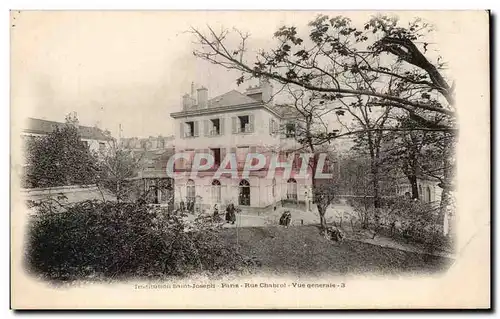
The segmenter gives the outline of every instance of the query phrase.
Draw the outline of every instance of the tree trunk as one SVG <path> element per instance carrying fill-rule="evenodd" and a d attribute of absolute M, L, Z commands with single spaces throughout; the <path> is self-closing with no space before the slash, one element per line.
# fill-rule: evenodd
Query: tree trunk
<path fill-rule="evenodd" d="M 378 165 L 378 152 L 376 153 L 377 150 L 373 142 L 371 133 L 369 131 L 368 136 L 368 142 L 370 157 L 370 165 L 372 176 L 372 181 L 374 196 L 374 205 L 375 209 L 380 208 L 380 191 Z"/>
<path fill-rule="evenodd" d="M 448 234 L 449 228 L 448 230 L 447 219 L 452 212 L 450 211 L 451 201 L 452 200 L 451 195 L 452 175 L 453 164 L 452 161 L 452 154 L 451 156 L 452 148 L 446 145 L 444 153 L 445 158 L 444 161 L 444 166 L 443 182 L 441 186 L 442 190 L 440 206 L 439 219 L 443 226 L 443 233 L 445 236 Z"/>
<path fill-rule="evenodd" d="M 318 209 L 320 217 L 320 226 L 323 230 L 327 228 L 327 225 L 325 216 L 325 212 L 322 207 L 318 206 Z"/>
<path fill-rule="evenodd" d="M 411 186 L 412 195 L 412 199 L 418 199 L 419 197 L 418 189 L 417 178 L 415 175 L 411 175 L 407 176 Z"/>
<path fill-rule="evenodd" d="M 372 160 L 372 170 L 371 168 L 372 176 L 373 180 L 372 181 L 374 196 L 374 206 L 376 209 L 380 208 L 381 204 L 380 203 L 380 194 L 379 175 L 378 168 L 374 162 L 374 160 Z"/>

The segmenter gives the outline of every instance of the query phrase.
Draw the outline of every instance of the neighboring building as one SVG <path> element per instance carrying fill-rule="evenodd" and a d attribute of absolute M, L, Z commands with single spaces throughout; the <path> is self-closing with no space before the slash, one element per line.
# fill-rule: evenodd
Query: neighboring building
<path fill-rule="evenodd" d="M 177 132 L 174 144 L 176 152 L 190 153 L 190 161 L 177 160 L 175 164 L 175 171 L 182 174 L 175 179 L 175 200 L 177 204 L 193 202 L 204 208 L 213 207 L 214 204 L 225 205 L 231 202 L 241 207 L 268 208 L 287 200 L 298 202 L 310 198 L 311 179 L 300 178 L 296 176 L 300 168 L 299 161 L 294 161 L 294 166 L 290 178 L 285 178 L 278 170 L 273 178 L 267 178 L 269 163 L 262 169 L 250 172 L 249 176 L 245 177 L 241 175 L 247 153 L 258 153 L 268 155 L 279 154 L 280 162 L 299 157 L 293 150 L 301 148 L 295 137 L 297 121 L 296 113 L 279 111 L 287 108 L 274 106 L 272 100 L 273 93 L 271 84 L 263 79 L 258 86 L 249 87 L 244 94 L 234 90 L 211 99 L 208 98 L 208 89 L 200 87 L 195 95 L 194 84 L 191 88 L 191 94 L 183 95 L 183 106 L 180 112 L 171 113 L 171 117 L 175 119 Z M 215 163 L 211 169 L 199 173 L 195 178 L 191 178 L 190 169 L 196 152 L 209 152 L 215 157 Z M 228 153 L 236 154 L 238 178 L 233 178 L 228 174 L 224 174 L 218 178 L 214 178 L 215 173 Z"/>
<path fill-rule="evenodd" d="M 80 124 L 78 127 L 82 142 L 92 151 L 103 151 L 109 148 L 109 143 L 114 139 L 97 127 L 81 126 Z M 28 138 L 33 138 L 45 136 L 52 132 L 57 128 L 61 128 L 69 124 L 65 123 L 34 118 L 27 118 L 26 123 L 21 133 L 23 139 Z"/>
<path fill-rule="evenodd" d="M 169 136 L 165 137 L 161 136 L 154 137 L 150 136 L 147 138 L 139 138 L 135 137 L 129 138 L 121 138 L 120 143 L 121 147 L 127 149 L 136 150 L 140 149 L 145 150 L 159 150 L 172 148 L 175 136 Z"/>
<path fill-rule="evenodd" d="M 417 178 L 417 185 L 419 197 L 420 201 L 427 203 L 439 203 L 441 199 L 442 188 L 438 186 L 439 180 L 429 177 L 424 176 Z M 403 196 L 407 193 L 412 194 L 412 190 L 411 185 L 406 178 L 401 178 L 396 187 L 396 195 Z"/>
<path fill-rule="evenodd" d="M 128 199 L 134 201 L 142 197 L 147 204 L 156 204 L 162 206 L 166 206 L 173 210 L 174 200 L 174 180 L 166 174 L 166 169 L 168 160 L 174 153 L 173 147 L 168 149 L 147 150 L 139 149 L 130 149 L 133 157 L 137 162 L 139 167 L 134 177 L 128 179 L 128 184 L 127 186 L 129 190 Z"/>

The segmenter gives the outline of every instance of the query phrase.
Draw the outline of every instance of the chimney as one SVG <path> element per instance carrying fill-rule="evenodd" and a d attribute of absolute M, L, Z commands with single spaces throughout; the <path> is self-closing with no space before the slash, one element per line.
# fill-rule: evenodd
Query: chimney
<path fill-rule="evenodd" d="M 189 94 L 185 94 L 184 96 L 183 94 L 183 109 L 185 110 L 191 108 L 193 104 L 192 105 L 192 100 Z"/>
<path fill-rule="evenodd" d="M 197 90 L 197 94 L 198 106 L 200 108 L 207 108 L 208 106 L 208 89 L 204 87 L 201 87 L 201 88 Z"/>
<path fill-rule="evenodd" d="M 273 104 L 273 101 L 271 100 L 273 97 L 273 87 L 269 80 L 266 78 L 259 78 L 259 82 L 262 92 L 262 101 L 271 105 Z"/>

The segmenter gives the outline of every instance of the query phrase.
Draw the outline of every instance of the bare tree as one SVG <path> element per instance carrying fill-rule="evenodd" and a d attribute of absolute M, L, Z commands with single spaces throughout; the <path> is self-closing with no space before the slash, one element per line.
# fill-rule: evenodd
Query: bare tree
<path fill-rule="evenodd" d="M 308 90 L 325 94 L 325 98 L 340 99 L 347 99 L 361 95 L 373 97 L 373 102 L 381 106 L 390 106 L 402 109 L 420 118 L 426 127 L 445 130 L 454 129 L 454 122 L 447 125 L 436 125 L 415 112 L 422 110 L 443 114 L 453 119 L 455 115 L 454 100 L 454 85 L 449 85 L 442 73 L 444 65 L 440 58 L 435 63 L 425 56 L 428 47 L 433 44 L 418 40 L 432 30 L 430 25 L 417 18 L 405 27 L 400 26 L 398 19 L 385 16 L 374 17 L 365 23 L 361 30 L 347 18 L 342 16 L 332 17 L 321 15 L 309 23 L 310 31 L 308 38 L 304 39 L 299 36 L 296 27 L 284 26 L 275 32 L 275 37 L 278 41 L 277 48 L 267 51 L 261 51 L 254 62 L 247 62 L 241 57 L 240 44 L 235 50 L 228 45 L 230 34 L 226 29 L 217 34 L 210 26 L 207 34 L 197 29 L 192 29 L 201 46 L 194 51 L 195 55 L 212 63 L 226 68 L 241 71 L 245 76 L 238 78 L 237 83 L 241 83 L 249 78 L 265 76 L 284 84 L 295 84 Z M 369 81 L 376 78 L 378 83 L 387 83 L 396 77 L 401 84 L 416 84 L 426 88 L 430 92 L 437 92 L 444 100 L 428 97 L 416 96 L 409 98 L 403 98 L 381 85 L 359 88 L 352 88 L 339 81 L 342 77 L 349 77 L 355 74 L 359 74 Z M 240 43 L 249 37 L 240 37 Z M 381 57 L 388 61 L 381 62 Z"/>

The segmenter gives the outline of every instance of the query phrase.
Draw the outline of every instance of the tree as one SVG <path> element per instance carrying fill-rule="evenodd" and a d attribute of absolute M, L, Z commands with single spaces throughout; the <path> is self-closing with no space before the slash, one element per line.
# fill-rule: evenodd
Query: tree
<path fill-rule="evenodd" d="M 273 34 L 278 43 L 277 48 L 267 51 L 261 51 L 254 62 L 248 62 L 242 58 L 241 44 L 234 48 L 228 46 L 230 34 L 226 29 L 217 34 L 212 28 L 208 27 L 208 35 L 197 29 L 192 29 L 200 44 L 194 55 L 222 67 L 243 72 L 243 76 L 237 79 L 238 85 L 250 78 L 264 76 L 284 84 L 295 84 L 307 90 L 324 94 L 325 99 L 338 99 L 347 100 L 361 96 L 369 96 L 373 98 L 373 104 L 383 107 L 391 106 L 405 111 L 420 119 L 424 127 L 442 130 L 455 130 L 453 121 L 445 125 L 437 125 L 416 113 L 423 110 L 443 114 L 454 120 L 454 85 L 450 86 L 442 73 L 444 65 L 440 57 L 433 63 L 425 55 L 431 43 L 416 41 L 432 30 L 430 25 L 417 18 L 405 27 L 400 26 L 398 19 L 385 16 L 372 17 L 361 29 L 354 25 L 349 18 L 339 16 L 331 18 L 325 15 L 321 15 L 309 23 L 310 31 L 307 39 L 300 37 L 295 26 L 283 26 Z M 402 98 L 397 91 L 395 95 L 386 84 L 395 79 L 401 85 L 416 84 L 427 89 L 428 95 Z M 342 80 L 353 76 L 358 75 L 364 78 L 367 82 L 364 87 L 352 88 Z M 432 97 L 431 92 L 437 92 L 444 100 Z M 247 39 L 247 35 L 240 38 L 240 43 Z M 376 79 L 377 85 L 368 85 Z"/>
<path fill-rule="evenodd" d="M 133 157 L 131 151 L 121 148 L 113 138 L 108 143 L 108 148 L 107 148 L 96 155 L 99 160 L 99 175 L 98 184 L 110 191 L 116 196 L 118 202 L 124 199 L 130 191 L 125 186 L 128 179 L 135 176 L 137 173 L 142 156 Z"/>
<path fill-rule="evenodd" d="M 352 150 L 351 151 L 339 155 L 338 164 L 339 169 L 337 179 L 338 190 L 342 195 L 363 196 L 372 196 L 374 192 L 372 188 L 373 184 L 370 179 L 370 161 L 367 157 Z"/>
<path fill-rule="evenodd" d="M 408 180 L 411 186 L 411 194 L 413 199 L 418 199 L 420 196 L 417 185 L 417 179 L 420 177 L 431 177 L 438 180 L 443 181 L 444 165 L 444 144 L 451 142 L 453 136 L 444 132 L 439 132 L 410 130 L 404 130 L 404 128 L 410 128 L 418 125 L 412 118 L 402 114 L 398 119 L 398 126 L 403 130 L 390 132 L 387 135 L 383 146 L 386 159 L 386 164 L 391 165 L 402 172 Z"/>
<path fill-rule="evenodd" d="M 320 154 L 328 154 L 328 149 L 325 145 L 324 139 L 329 133 L 328 125 L 323 118 L 332 111 L 323 100 L 319 99 L 317 94 L 313 92 L 311 93 L 303 89 L 290 85 L 285 85 L 281 91 L 285 91 L 290 103 L 277 107 L 277 109 L 290 114 L 294 121 L 293 132 L 294 137 L 300 145 L 299 149 L 295 150 L 312 154 L 312 156 L 306 164 L 312 173 L 311 180 L 312 191 L 320 219 L 321 228 L 325 230 L 327 226 L 325 217 L 327 208 L 334 200 L 336 187 L 333 180 L 329 179 L 325 182 L 322 178 L 318 180 L 316 174 L 318 167 Z M 286 124 L 281 127 L 282 134 L 288 134 Z M 325 159 L 331 161 L 331 156 Z M 323 171 L 325 167 L 319 168 Z"/>
<path fill-rule="evenodd" d="M 90 184 L 95 182 L 97 175 L 97 162 L 88 149 L 81 140 L 77 126 L 69 123 L 67 125 L 57 128 L 52 132 L 45 136 L 32 138 L 27 141 L 26 150 L 26 171 L 25 173 L 28 186 L 33 188 L 63 186 L 81 184 Z"/>
<path fill-rule="evenodd" d="M 315 202 L 317 206 L 320 219 L 320 225 L 322 230 L 326 231 L 327 228 L 326 217 L 325 217 L 328 206 L 333 203 L 336 195 L 337 188 L 333 180 L 329 179 L 323 179 L 315 182 L 313 189 L 314 202 Z"/>

